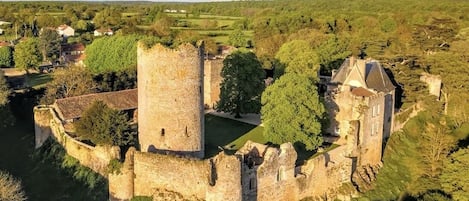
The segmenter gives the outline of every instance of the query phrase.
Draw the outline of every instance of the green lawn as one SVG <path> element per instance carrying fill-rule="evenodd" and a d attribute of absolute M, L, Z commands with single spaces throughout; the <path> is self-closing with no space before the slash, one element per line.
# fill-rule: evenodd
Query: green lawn
<path fill-rule="evenodd" d="M 29 74 L 28 81 L 28 85 L 26 86 L 29 86 L 35 89 L 43 88 L 48 82 L 52 80 L 52 78 L 51 74 L 33 73 L 35 74 Z"/>
<path fill-rule="evenodd" d="M 206 158 L 212 157 L 221 151 L 220 147 L 226 150 L 234 151 L 242 147 L 248 139 L 249 140 L 263 144 L 267 142 L 263 137 L 263 128 L 259 126 L 256 126 L 230 119 L 214 116 L 209 114 L 205 116 L 205 146 Z"/>

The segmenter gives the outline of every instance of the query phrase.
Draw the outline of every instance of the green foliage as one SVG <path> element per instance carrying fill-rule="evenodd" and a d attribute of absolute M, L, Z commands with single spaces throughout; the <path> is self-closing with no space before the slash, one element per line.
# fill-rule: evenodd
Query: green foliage
<path fill-rule="evenodd" d="M 107 167 L 107 172 L 111 174 L 119 174 L 121 173 L 121 169 L 123 165 L 120 161 L 116 159 L 111 159 Z"/>
<path fill-rule="evenodd" d="M 287 142 L 296 142 L 303 143 L 307 150 L 314 150 L 323 143 L 323 139 L 321 134 L 321 122 L 324 118 L 325 112 L 324 106 L 319 97 L 315 83 L 312 79 L 304 75 L 300 75 L 292 73 L 287 73 L 281 77 L 265 90 L 262 96 L 262 108 L 261 112 L 264 125 L 264 135 L 266 139 L 274 143 L 279 144 Z"/>
<path fill-rule="evenodd" d="M 241 29 L 235 29 L 229 36 L 228 43 L 233 46 L 238 48 L 239 47 L 245 47 L 246 45 L 246 41 L 245 37 L 246 37 Z"/>
<path fill-rule="evenodd" d="M 42 54 L 42 58 L 47 60 L 52 61 L 59 58 L 60 50 L 60 44 L 62 39 L 61 38 L 57 31 L 52 29 L 46 28 L 41 33 L 39 39 L 39 48 Z"/>
<path fill-rule="evenodd" d="M 309 47 L 309 42 L 302 40 L 293 40 L 282 45 L 276 55 L 276 59 L 277 59 L 286 66 L 285 73 L 295 73 L 309 76 L 316 79 L 318 78 L 319 68 L 319 61 L 318 56 L 314 50 Z"/>
<path fill-rule="evenodd" d="M 22 187 L 21 182 L 8 173 L 3 171 L 0 171 L 0 200 L 17 201 L 23 201 L 27 200 L 25 193 L 22 189 Z"/>
<path fill-rule="evenodd" d="M 94 40 L 94 41 L 91 45 L 87 46 L 85 51 L 87 56 L 84 62 L 87 68 L 93 73 L 102 73 L 112 71 L 117 71 L 135 67 L 137 63 L 137 41 L 143 38 L 142 36 L 132 35 L 127 36 L 121 36 L 105 37 Z"/>
<path fill-rule="evenodd" d="M 71 67 L 60 69 L 56 69 L 53 75 L 53 80 L 46 85 L 46 92 L 41 99 L 41 104 L 51 104 L 57 99 L 75 96 L 87 94 L 95 92 L 96 87 L 92 77 L 91 73 L 82 67 L 78 66 L 69 66 Z"/>
<path fill-rule="evenodd" d="M 136 88 L 137 82 L 137 69 L 135 68 L 129 68 L 124 70 L 123 70 L 115 72 L 116 71 L 110 72 L 104 72 L 100 74 L 94 76 L 93 79 L 99 92 L 117 91 L 121 90 L 130 89 Z"/>
<path fill-rule="evenodd" d="M 10 90 L 8 86 L 5 78 L 2 71 L 0 71 L 0 107 L 6 105 L 8 102 L 9 101 L 8 98 L 10 94 Z"/>
<path fill-rule="evenodd" d="M 469 177 L 467 177 L 467 168 L 469 165 L 469 148 L 463 148 L 453 153 L 445 160 L 443 172 L 441 176 L 441 181 L 442 189 L 446 192 L 452 195 L 453 200 L 467 200 L 469 197 Z"/>
<path fill-rule="evenodd" d="M 133 201 L 152 201 L 153 199 L 153 197 L 149 196 L 135 196 L 130 200 Z"/>
<path fill-rule="evenodd" d="M 20 69 L 25 70 L 38 67 L 42 60 L 42 57 L 39 49 L 40 43 L 38 39 L 36 38 L 29 38 L 24 41 L 20 42 L 17 46 L 16 44 L 14 54 L 15 67 Z"/>
<path fill-rule="evenodd" d="M 217 103 L 216 108 L 219 111 L 228 112 L 235 115 L 238 119 L 242 113 L 258 113 L 260 110 L 260 96 L 265 87 L 264 83 L 265 73 L 260 63 L 255 55 L 251 52 L 245 52 L 237 51 L 228 56 L 223 62 L 224 65 L 221 74 L 223 80 L 220 85 L 220 99 Z"/>
<path fill-rule="evenodd" d="M 100 145 L 112 145 L 119 146 L 134 145 L 135 139 L 125 114 L 113 109 L 109 108 L 104 102 L 100 101 L 95 101 L 89 108 L 83 112 L 82 116 L 79 120 L 75 125 L 76 129 L 76 134 L 82 139 L 89 140 L 95 144 Z"/>
<path fill-rule="evenodd" d="M 11 67 L 13 64 L 13 49 L 11 47 L 7 46 L 3 47 L 0 47 L 0 67 Z"/>

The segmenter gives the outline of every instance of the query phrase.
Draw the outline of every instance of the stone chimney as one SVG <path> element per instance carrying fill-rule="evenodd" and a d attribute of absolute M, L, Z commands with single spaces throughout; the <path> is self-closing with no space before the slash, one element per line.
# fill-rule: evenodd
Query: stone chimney
<path fill-rule="evenodd" d="M 357 62 L 358 67 L 363 78 L 364 79 L 366 79 L 366 60 L 360 59 L 358 59 Z"/>
<path fill-rule="evenodd" d="M 354 56 L 351 56 L 349 59 L 349 66 L 352 67 L 353 67 L 354 64 L 356 59 Z"/>

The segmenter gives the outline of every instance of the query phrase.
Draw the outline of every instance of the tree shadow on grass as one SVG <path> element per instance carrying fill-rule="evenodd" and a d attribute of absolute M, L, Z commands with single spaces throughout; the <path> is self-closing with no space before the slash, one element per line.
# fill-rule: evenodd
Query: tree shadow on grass
<path fill-rule="evenodd" d="M 227 145 L 232 142 L 244 135 L 255 128 L 256 126 L 249 124 L 230 119 L 223 118 L 208 114 L 205 114 L 205 158 L 209 158 L 214 156 L 223 150 L 229 151 L 235 148 L 236 144 Z"/>

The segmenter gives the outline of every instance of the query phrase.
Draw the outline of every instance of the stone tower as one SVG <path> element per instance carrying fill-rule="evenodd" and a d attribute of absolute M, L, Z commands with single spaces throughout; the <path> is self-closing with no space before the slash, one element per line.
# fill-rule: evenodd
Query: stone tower
<path fill-rule="evenodd" d="M 144 44 L 139 43 L 137 52 L 138 64 L 138 105 L 139 143 L 142 152 L 147 152 L 170 153 L 201 158 L 204 158 L 204 121 L 203 92 L 203 47 L 197 48 L 189 44 L 184 44 L 174 49 L 171 49 L 158 44 L 148 49 Z"/>

